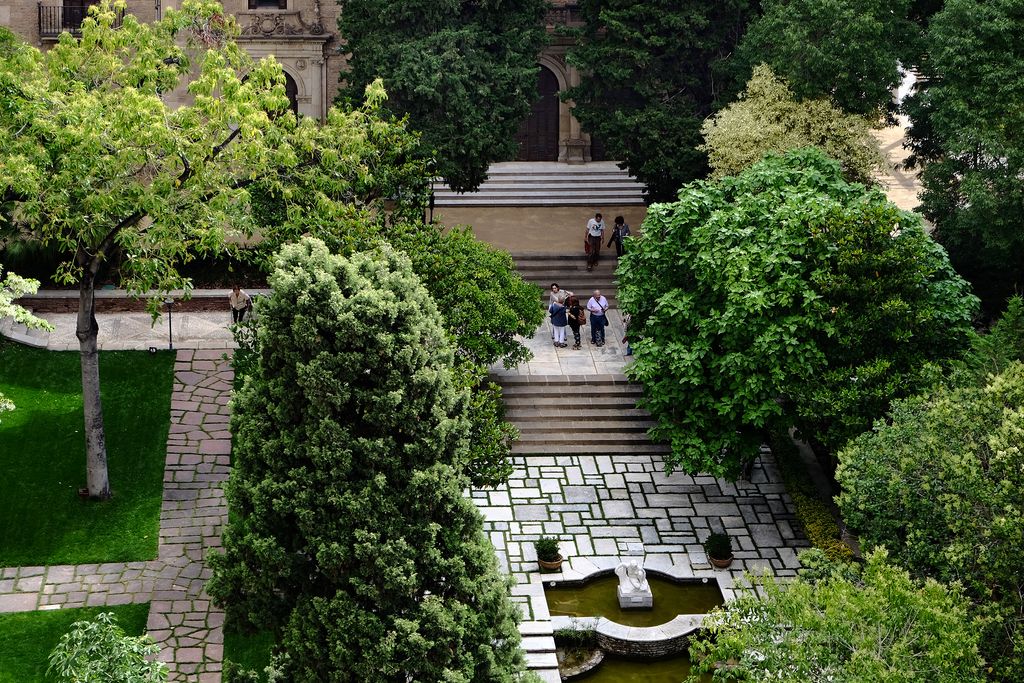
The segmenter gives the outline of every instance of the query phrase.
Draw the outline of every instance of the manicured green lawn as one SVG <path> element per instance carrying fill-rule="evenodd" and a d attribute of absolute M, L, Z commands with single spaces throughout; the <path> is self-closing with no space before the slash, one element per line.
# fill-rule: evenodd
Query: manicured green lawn
<path fill-rule="evenodd" d="M 17 405 L 15 410 L 0 416 L 0 566 L 67 564 L 144 560 L 156 558 L 174 357 L 171 353 L 105 352 L 100 354 L 100 370 L 110 482 L 115 498 L 103 503 L 80 501 L 76 491 L 85 484 L 85 459 L 79 354 L 75 352 L 52 352 L 0 342 L 0 390 Z"/>
<path fill-rule="evenodd" d="M 149 603 L 111 607 L 70 609 L 40 612 L 0 614 L 0 683 L 42 683 L 53 680 L 45 676 L 48 663 L 48 657 L 62 635 L 68 631 L 73 623 L 80 620 L 91 619 L 101 612 L 113 612 L 120 627 L 129 635 L 141 635 L 145 630 L 149 608 Z"/>
<path fill-rule="evenodd" d="M 265 668 L 270 662 L 271 650 L 274 644 L 273 634 L 267 631 L 249 635 L 243 635 L 226 628 L 224 634 L 224 656 L 225 662 L 231 662 L 238 665 L 245 670 L 253 670 L 261 674 Z"/>

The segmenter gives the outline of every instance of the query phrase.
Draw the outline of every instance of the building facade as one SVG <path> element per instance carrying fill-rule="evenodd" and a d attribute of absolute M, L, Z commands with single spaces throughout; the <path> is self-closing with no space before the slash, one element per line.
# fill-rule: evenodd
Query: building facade
<path fill-rule="evenodd" d="M 286 76 L 286 88 L 294 110 L 304 115 L 323 119 L 336 94 L 345 57 L 340 52 L 337 20 L 340 8 L 336 0 L 222 0 L 225 11 L 235 16 L 241 29 L 240 44 L 255 58 L 273 55 L 281 64 Z M 604 159 L 603 149 L 585 133 L 571 113 L 571 104 L 560 101 L 560 92 L 579 83 L 580 74 L 564 60 L 570 41 L 555 34 L 555 26 L 578 24 L 576 0 L 555 0 L 545 20 L 552 41 L 538 57 L 538 89 L 540 96 L 516 136 L 519 146 L 517 160 L 558 162 L 577 164 Z M 90 0 L 0 0 L 0 25 L 8 27 L 28 42 L 44 50 L 55 43 L 61 32 L 75 32 L 87 14 Z M 128 11 L 143 21 L 153 21 L 181 0 L 127 0 Z"/>

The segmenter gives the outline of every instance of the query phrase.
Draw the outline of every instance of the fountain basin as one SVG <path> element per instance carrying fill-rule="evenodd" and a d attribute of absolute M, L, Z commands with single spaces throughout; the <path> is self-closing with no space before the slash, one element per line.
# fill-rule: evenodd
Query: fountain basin
<path fill-rule="evenodd" d="M 618 578 L 605 572 L 594 574 L 582 580 L 545 581 L 545 594 L 550 614 L 554 616 L 565 616 L 582 618 L 603 617 L 628 627 L 650 627 L 669 622 L 679 615 L 704 614 L 725 603 L 722 594 L 715 579 L 699 579 L 685 580 L 675 579 L 651 570 L 647 576 L 653 596 L 653 608 L 640 610 L 621 608 L 617 596 Z"/>
<path fill-rule="evenodd" d="M 705 613 L 724 603 L 722 592 L 714 579 L 677 579 L 656 571 L 649 571 L 647 577 L 654 595 L 654 607 L 650 610 L 625 610 L 620 608 L 616 594 L 618 578 L 604 570 L 580 579 L 545 582 L 545 595 L 551 616 L 552 626 L 556 629 L 594 629 L 598 646 L 606 653 L 634 659 L 657 659 L 676 656 L 685 653 L 694 634 L 701 629 Z"/>

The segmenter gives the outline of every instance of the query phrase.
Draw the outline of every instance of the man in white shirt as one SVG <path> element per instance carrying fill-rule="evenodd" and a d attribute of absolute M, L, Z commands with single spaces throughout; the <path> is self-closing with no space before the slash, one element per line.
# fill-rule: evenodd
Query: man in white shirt
<path fill-rule="evenodd" d="M 232 323 L 236 324 L 242 321 L 246 313 L 251 306 L 251 297 L 237 285 L 235 285 L 228 297 L 232 316 Z"/>
<path fill-rule="evenodd" d="M 585 239 L 588 245 L 587 256 L 587 270 L 591 271 L 598 260 L 602 243 L 603 234 L 605 227 L 601 213 L 596 213 L 594 218 L 590 219 L 587 223 L 585 235 Z"/>
<path fill-rule="evenodd" d="M 599 347 L 604 345 L 605 339 L 605 328 L 607 325 L 607 320 L 606 313 L 609 307 L 607 299 L 601 295 L 600 290 L 594 290 L 593 295 L 588 301 L 587 308 L 590 313 L 591 319 L 591 339 L 592 343 Z"/>

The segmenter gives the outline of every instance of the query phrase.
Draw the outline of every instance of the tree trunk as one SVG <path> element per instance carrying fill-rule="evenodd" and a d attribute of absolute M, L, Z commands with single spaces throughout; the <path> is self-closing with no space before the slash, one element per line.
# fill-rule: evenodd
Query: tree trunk
<path fill-rule="evenodd" d="M 95 317 L 94 276 L 86 270 L 82 277 L 76 331 L 76 335 L 80 343 L 80 358 L 82 381 L 88 493 L 91 499 L 105 500 L 111 497 L 108 475 L 105 435 L 101 399 L 98 354 L 98 325 Z"/>

